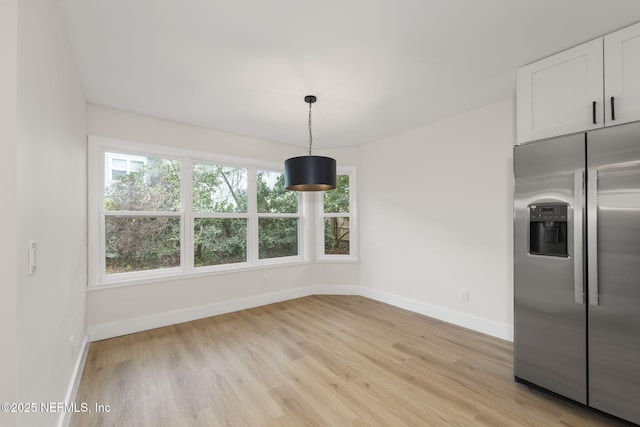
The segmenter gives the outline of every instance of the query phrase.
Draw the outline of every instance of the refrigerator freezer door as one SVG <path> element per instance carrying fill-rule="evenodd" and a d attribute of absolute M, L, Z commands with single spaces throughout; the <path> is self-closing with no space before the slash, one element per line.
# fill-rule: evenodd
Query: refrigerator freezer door
<path fill-rule="evenodd" d="M 585 165 L 585 134 L 578 134 L 516 147 L 514 153 L 515 190 L 514 195 L 514 291 L 515 305 L 514 328 L 514 373 L 517 379 L 524 380 L 584 404 L 587 400 L 586 379 L 586 305 L 584 299 L 583 264 L 583 180 Z M 567 233 L 568 257 L 533 255 L 530 249 L 530 212 L 541 206 L 568 204 Z"/>
<path fill-rule="evenodd" d="M 596 212 L 596 222 L 589 216 L 589 296 L 598 295 L 597 305 L 589 305 L 589 406 L 635 423 L 640 423 L 640 124 L 629 124 L 610 128 L 604 132 L 596 131 L 588 134 L 587 149 L 588 157 L 589 213 Z M 597 239 L 591 239 L 595 232 Z M 597 249 L 592 247 L 597 241 Z M 597 268 L 591 269 L 593 263 Z"/>

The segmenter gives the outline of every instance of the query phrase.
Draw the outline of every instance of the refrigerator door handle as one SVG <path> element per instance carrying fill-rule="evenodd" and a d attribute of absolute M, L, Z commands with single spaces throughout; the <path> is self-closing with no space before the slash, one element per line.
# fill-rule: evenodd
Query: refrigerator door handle
<path fill-rule="evenodd" d="M 585 299 L 583 273 L 583 196 L 584 173 L 581 171 L 574 173 L 574 197 L 573 220 L 573 249 L 574 281 L 574 299 L 576 304 L 585 304 Z"/>
<path fill-rule="evenodd" d="M 588 269 L 588 295 L 589 305 L 594 306 L 599 306 L 598 267 L 597 222 L 598 207 L 597 200 L 597 190 L 598 170 L 595 168 L 588 168 L 588 191 L 587 195 L 588 209 L 588 222 L 587 239 Z"/>

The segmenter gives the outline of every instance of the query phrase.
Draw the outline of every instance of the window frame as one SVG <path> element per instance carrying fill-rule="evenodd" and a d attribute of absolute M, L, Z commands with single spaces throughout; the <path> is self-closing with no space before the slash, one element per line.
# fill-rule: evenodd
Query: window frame
<path fill-rule="evenodd" d="M 205 272 L 210 271 L 225 270 L 232 266 L 239 268 L 247 266 L 251 260 L 250 250 L 251 208 L 252 204 L 250 195 L 251 179 L 251 168 L 246 164 L 215 161 L 209 159 L 190 157 L 187 161 L 189 166 L 187 179 L 189 184 L 184 191 L 186 200 L 184 206 L 189 206 L 187 214 L 187 221 L 190 232 L 190 243 L 187 248 L 187 258 L 191 269 L 195 272 Z M 197 212 L 193 211 L 193 171 L 196 164 L 206 164 L 214 166 L 226 166 L 239 168 L 243 168 L 247 170 L 247 212 Z M 195 260 L 194 245 L 195 237 L 193 231 L 196 218 L 233 219 L 247 219 L 247 234 L 246 232 L 247 246 L 246 261 L 242 262 L 214 265 L 195 267 Z"/>
<path fill-rule="evenodd" d="M 303 199 L 298 191 L 297 193 L 298 203 L 298 213 L 290 213 L 258 212 L 257 206 L 253 209 L 256 214 L 256 221 L 258 225 L 255 228 L 257 234 L 259 234 L 259 221 L 263 218 L 298 218 L 297 238 L 298 246 L 298 253 L 302 252 L 305 246 L 303 240 L 303 226 L 304 224 L 302 216 L 303 206 Z M 255 243 L 255 248 L 253 248 L 253 255 L 259 264 L 267 265 L 274 264 L 279 264 L 278 260 L 282 258 L 293 258 L 291 257 L 280 257 L 259 259 L 259 236 L 256 236 Z M 284 165 L 275 169 L 271 167 L 260 167 L 254 168 L 254 178 L 250 181 L 254 186 L 257 186 L 257 177 L 258 171 L 284 173 Z M 257 197 L 253 199 L 253 203 L 257 203 Z M 254 193 L 257 193 L 257 189 L 254 189 Z"/>
<path fill-rule="evenodd" d="M 318 198 L 316 216 L 316 262 L 359 262 L 358 250 L 357 215 L 357 197 L 356 166 L 342 166 L 337 168 L 337 175 L 347 175 L 349 178 L 349 213 L 324 213 L 324 192 L 320 193 Z M 325 219 L 332 217 L 344 217 L 349 219 L 349 254 L 325 254 Z"/>
<path fill-rule="evenodd" d="M 209 153 L 98 136 L 88 135 L 88 174 L 89 190 L 88 198 L 89 236 L 88 264 L 89 268 L 88 286 L 98 288 L 168 280 L 183 276 L 187 277 L 208 274 L 222 273 L 235 270 L 247 270 L 272 266 L 293 265 L 308 262 L 306 247 L 304 236 L 309 234 L 306 230 L 304 197 L 298 196 L 298 212 L 285 214 L 277 213 L 258 213 L 256 204 L 257 182 L 257 171 L 262 170 L 283 173 L 283 165 L 279 164 L 251 159 L 239 158 Z M 180 210 L 176 212 L 109 211 L 104 210 L 105 161 L 107 152 L 146 157 L 157 157 L 181 161 L 180 176 Z M 132 216 L 149 217 L 168 216 L 180 218 L 180 266 L 162 269 L 106 274 L 105 220 L 107 216 Z M 247 184 L 248 204 L 246 213 L 225 213 L 193 212 L 193 168 L 195 163 L 202 163 L 243 168 L 247 168 Z M 194 256 L 194 218 L 247 218 L 247 260 L 243 262 L 195 267 Z M 298 222 L 298 254 L 294 256 L 258 259 L 258 224 L 261 217 L 281 217 L 296 218 Z"/>

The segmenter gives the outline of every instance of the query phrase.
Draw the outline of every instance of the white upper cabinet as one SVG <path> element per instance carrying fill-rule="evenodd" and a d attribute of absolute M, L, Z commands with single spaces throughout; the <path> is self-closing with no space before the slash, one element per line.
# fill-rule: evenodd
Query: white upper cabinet
<path fill-rule="evenodd" d="M 526 142 L 640 120 L 640 23 L 522 67 L 518 71 L 518 144 Z"/>
<path fill-rule="evenodd" d="M 565 51 L 518 69 L 518 142 L 520 143 L 602 127 L 604 110 L 602 101 L 603 93 L 603 40 L 600 38 Z"/>
<path fill-rule="evenodd" d="M 605 125 L 613 125 L 640 120 L 640 24 L 636 24 L 604 37 L 605 91 Z"/>

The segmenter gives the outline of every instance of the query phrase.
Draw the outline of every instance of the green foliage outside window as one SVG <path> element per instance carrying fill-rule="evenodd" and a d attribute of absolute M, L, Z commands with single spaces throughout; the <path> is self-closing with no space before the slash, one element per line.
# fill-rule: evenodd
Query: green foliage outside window
<path fill-rule="evenodd" d="M 149 157 L 146 165 L 141 166 L 138 170 L 116 177 L 114 182 L 105 188 L 104 206 L 106 211 L 133 211 L 178 212 L 180 208 L 180 161 L 155 158 Z"/>
<path fill-rule="evenodd" d="M 126 217 L 106 216 L 105 221 L 106 243 L 106 273 L 119 273 L 176 267 L 180 267 L 180 217 Z"/>
<path fill-rule="evenodd" d="M 180 218 L 173 216 L 107 216 L 105 218 L 105 239 L 106 269 L 107 273 L 117 273 L 176 267 L 180 265 Z M 178 212 L 180 208 L 180 162 L 155 158 L 147 158 L 148 162 L 136 171 L 117 177 L 115 181 L 105 188 L 104 207 L 106 211 L 159 212 Z"/>
<path fill-rule="evenodd" d="M 336 254 L 345 255 L 350 253 L 350 243 L 349 234 L 350 226 L 348 217 L 337 216 L 325 217 L 324 224 L 324 228 L 325 254 Z M 349 175 L 338 175 L 336 190 L 324 192 L 324 213 L 349 213 L 350 208 L 349 189 Z"/>
<path fill-rule="evenodd" d="M 193 170 L 193 213 L 246 213 L 248 206 L 247 179 L 247 169 L 208 164 L 196 163 Z M 235 263 L 247 261 L 247 220 L 243 218 L 194 218 L 194 266 L 199 267 Z"/>
<path fill-rule="evenodd" d="M 338 175 L 336 182 L 336 189 L 324 192 L 324 213 L 348 213 L 350 200 L 349 197 L 349 175 Z"/>
<path fill-rule="evenodd" d="M 181 225 L 179 213 L 181 209 L 181 161 L 148 157 L 145 164 L 136 165 L 136 169 L 117 176 L 109 175 L 104 193 L 106 274 L 151 270 L 180 266 Z M 193 166 L 192 194 L 194 267 L 200 267 L 243 262 L 247 262 L 248 208 L 248 169 L 197 163 Z M 284 189 L 284 175 L 277 172 L 257 171 L 256 204 L 258 214 L 272 215 L 258 220 L 258 247 L 260 259 L 298 255 L 298 218 L 279 218 L 277 214 L 294 214 L 298 212 L 298 195 Z M 126 215 L 126 212 L 141 212 L 137 215 Z"/>
<path fill-rule="evenodd" d="M 266 171 L 258 171 L 257 176 L 257 209 L 258 213 L 298 213 L 298 196 L 296 192 L 286 190 L 284 184 L 284 173 Z"/>
<path fill-rule="evenodd" d="M 259 258 L 264 259 L 290 256 L 294 256 L 298 254 L 298 222 L 297 218 L 259 218 Z"/>
<path fill-rule="evenodd" d="M 247 170 L 243 168 L 228 167 L 216 165 L 198 163 L 194 165 L 193 174 L 193 212 L 200 212 L 237 213 L 247 212 Z"/>
<path fill-rule="evenodd" d="M 259 259 L 273 258 L 289 256 L 294 256 L 298 254 L 298 218 L 260 218 L 258 227 L 259 231 L 258 243 Z M 267 171 L 258 171 L 257 176 L 257 213 L 279 214 L 298 213 L 298 193 L 285 190 L 283 173 Z"/>
<path fill-rule="evenodd" d="M 194 223 L 194 263 L 196 267 L 209 266 L 242 262 L 247 262 L 247 220 L 240 218 L 195 218 Z"/>

